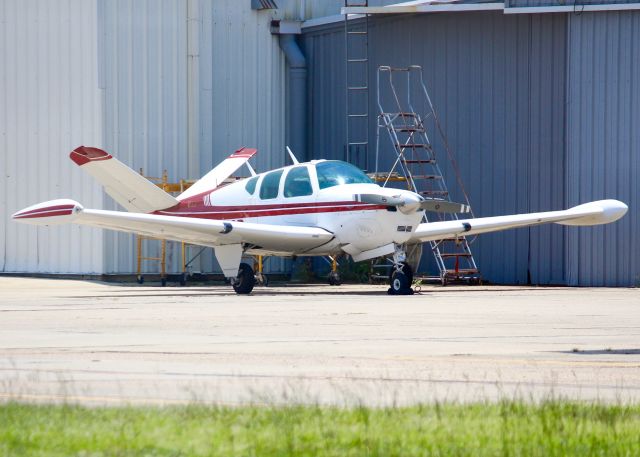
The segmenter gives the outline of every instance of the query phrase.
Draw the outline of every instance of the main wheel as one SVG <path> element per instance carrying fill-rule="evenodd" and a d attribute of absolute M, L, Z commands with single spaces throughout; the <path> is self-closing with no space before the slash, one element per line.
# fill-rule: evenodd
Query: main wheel
<path fill-rule="evenodd" d="M 237 294 L 248 294 L 252 291 L 255 284 L 255 274 L 251 266 L 245 263 L 241 263 L 239 267 L 238 275 L 233 283 L 233 288 Z"/>
<path fill-rule="evenodd" d="M 389 289 L 388 293 L 392 295 L 409 295 L 413 293 L 412 289 L 410 287 L 410 283 L 406 274 L 398 271 L 394 271 L 391 278 L 391 286 Z"/>
<path fill-rule="evenodd" d="M 341 285 L 341 280 L 340 276 L 337 272 L 333 271 L 329 273 L 328 278 L 328 283 L 332 286 L 337 286 Z"/>

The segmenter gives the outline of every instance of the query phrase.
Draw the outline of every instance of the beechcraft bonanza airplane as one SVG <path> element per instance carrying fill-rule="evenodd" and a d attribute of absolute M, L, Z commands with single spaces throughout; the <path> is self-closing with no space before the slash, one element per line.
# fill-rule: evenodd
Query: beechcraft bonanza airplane
<path fill-rule="evenodd" d="M 549 223 L 582 226 L 610 223 L 622 217 L 628 206 L 616 200 L 595 201 L 561 211 L 422 223 L 424 210 L 443 210 L 451 212 L 465 212 L 465 208 L 450 202 L 427 200 L 414 192 L 381 187 L 373 183 L 359 168 L 341 161 L 323 159 L 300 164 L 290 152 L 294 165 L 256 175 L 247 162 L 258 150 L 245 148 L 239 149 L 179 196 L 173 197 L 101 149 L 81 146 L 71 152 L 70 158 L 103 185 L 106 192 L 125 208 L 127 212 L 87 209 L 74 200 L 62 199 L 36 204 L 13 214 L 13 220 L 39 225 L 71 223 L 139 234 L 211 247 L 224 273 L 238 294 L 250 294 L 255 283 L 254 271 L 248 263 L 241 263 L 242 254 L 286 256 L 331 256 L 348 253 L 355 262 L 392 254 L 394 267 L 389 293 L 410 294 L 410 267 L 405 262 L 404 247 L 408 244 Z M 246 162 L 253 176 L 227 185 L 221 184 Z"/>

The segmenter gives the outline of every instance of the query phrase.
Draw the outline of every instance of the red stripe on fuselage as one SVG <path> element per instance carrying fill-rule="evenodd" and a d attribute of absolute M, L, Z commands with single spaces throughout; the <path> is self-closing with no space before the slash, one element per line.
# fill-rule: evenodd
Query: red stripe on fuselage
<path fill-rule="evenodd" d="M 158 211 L 153 214 L 189 217 L 208 219 L 233 219 L 305 214 L 352 211 L 377 210 L 386 209 L 387 206 L 367 204 L 351 201 L 345 202 L 319 202 L 311 203 L 258 205 L 238 206 L 204 206 L 188 208 L 178 208 L 174 211 Z"/>

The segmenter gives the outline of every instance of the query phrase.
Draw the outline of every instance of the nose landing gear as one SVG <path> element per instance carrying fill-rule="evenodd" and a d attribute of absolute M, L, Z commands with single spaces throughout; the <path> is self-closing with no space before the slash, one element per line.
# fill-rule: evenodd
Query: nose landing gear
<path fill-rule="evenodd" d="M 414 292 L 411 286 L 413 279 L 413 271 L 409 264 L 406 261 L 406 253 L 403 247 L 397 244 L 393 256 L 393 271 L 390 280 L 390 287 L 387 293 L 390 295 L 412 295 Z"/>

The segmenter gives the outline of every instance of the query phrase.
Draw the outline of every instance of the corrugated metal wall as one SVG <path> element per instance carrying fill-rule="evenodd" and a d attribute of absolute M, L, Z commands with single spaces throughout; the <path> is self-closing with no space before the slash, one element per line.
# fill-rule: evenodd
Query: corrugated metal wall
<path fill-rule="evenodd" d="M 458 160 L 462 177 L 478 216 L 556 209 L 564 207 L 564 129 L 565 51 L 566 22 L 562 15 L 504 15 L 500 12 L 482 12 L 407 16 L 373 19 L 370 31 L 371 86 L 369 112 L 378 113 L 375 101 L 375 69 L 379 65 L 405 66 L 411 64 L 422 64 L 432 98 L 446 129 L 447 135 Z M 344 39 L 342 26 L 338 25 L 308 31 L 305 35 L 305 48 L 310 61 L 312 113 L 310 117 L 310 148 L 316 158 L 344 158 Z M 495 282 L 526 283 L 529 278 L 535 283 L 562 283 L 564 279 L 563 258 L 564 229 L 556 225 L 484 235 L 478 238 L 472 245 L 485 278 Z M 446 166 L 444 171 L 449 183 L 455 180 L 451 167 Z M 393 153 L 386 149 L 386 167 L 390 166 Z M 380 143 L 389 148 L 390 141 L 384 136 Z M 369 137 L 376 138 L 373 125 Z"/>
<path fill-rule="evenodd" d="M 188 176 L 188 57 L 187 2 L 179 0 L 147 1 L 121 0 L 112 2 L 99 0 L 101 85 L 104 89 L 105 147 L 126 164 L 153 176 L 160 176 L 164 169 L 168 170 L 170 180 L 200 177 L 241 146 L 257 147 L 260 153 L 251 161 L 259 171 L 282 166 L 285 159 L 285 63 L 276 37 L 271 35 L 269 26 L 275 12 L 251 10 L 249 2 L 198 0 L 192 17 L 196 30 L 197 46 L 192 47 L 197 56 L 197 79 L 190 84 L 196 84 L 197 108 L 194 118 L 195 126 L 199 176 Z M 134 236 L 110 232 L 105 234 L 106 272 L 135 272 Z M 179 252 L 177 243 L 170 243 L 170 270 L 178 271 Z M 196 261 L 195 270 L 210 271 L 214 268 L 209 249 L 202 262 Z M 282 271 L 285 263 L 271 261 L 268 266 L 273 270 Z M 159 243 L 149 242 L 149 255 L 159 252 Z M 157 271 L 157 265 L 149 264 L 146 271 Z M 107 206 L 116 207 L 106 196 Z M 248 174 L 244 168 L 239 174 Z"/>
<path fill-rule="evenodd" d="M 120 160 L 136 170 L 142 168 L 145 175 L 159 177 L 166 168 L 171 180 L 187 178 L 186 47 L 186 2 L 166 0 L 160 2 L 123 0 L 113 1 L 98 0 L 100 85 L 104 92 L 104 147 Z M 135 244 L 133 235 L 108 231 L 104 231 L 105 273 L 135 271 Z M 175 271 L 175 258 L 179 257 L 179 249 L 169 249 L 170 263 Z M 117 205 L 106 194 L 104 208 L 117 209 Z M 149 255 L 156 255 L 159 243 L 149 242 L 148 247 Z M 149 270 L 158 271 L 154 264 L 149 264 Z"/>
<path fill-rule="evenodd" d="M 580 229 L 569 231 L 567 242 L 567 271 L 569 285 L 640 285 L 640 244 L 638 240 L 640 227 L 640 12 L 608 12 L 604 13 L 587 13 L 569 16 L 567 120 L 567 199 L 569 204 L 604 198 L 617 198 L 629 204 L 629 212 L 625 218 L 615 224 L 591 229 Z"/>
<path fill-rule="evenodd" d="M 101 101 L 97 83 L 96 34 L 96 5 L 94 1 L 70 0 L 63 3 L 44 0 L 7 0 L 0 3 L 0 180 L 0 272 L 99 273 L 103 270 L 102 230 L 73 226 L 42 228 L 15 224 L 9 219 L 12 213 L 30 204 L 61 197 L 72 197 L 88 207 L 101 207 L 102 191 L 68 159 L 69 151 L 81 144 L 101 144 Z"/>

